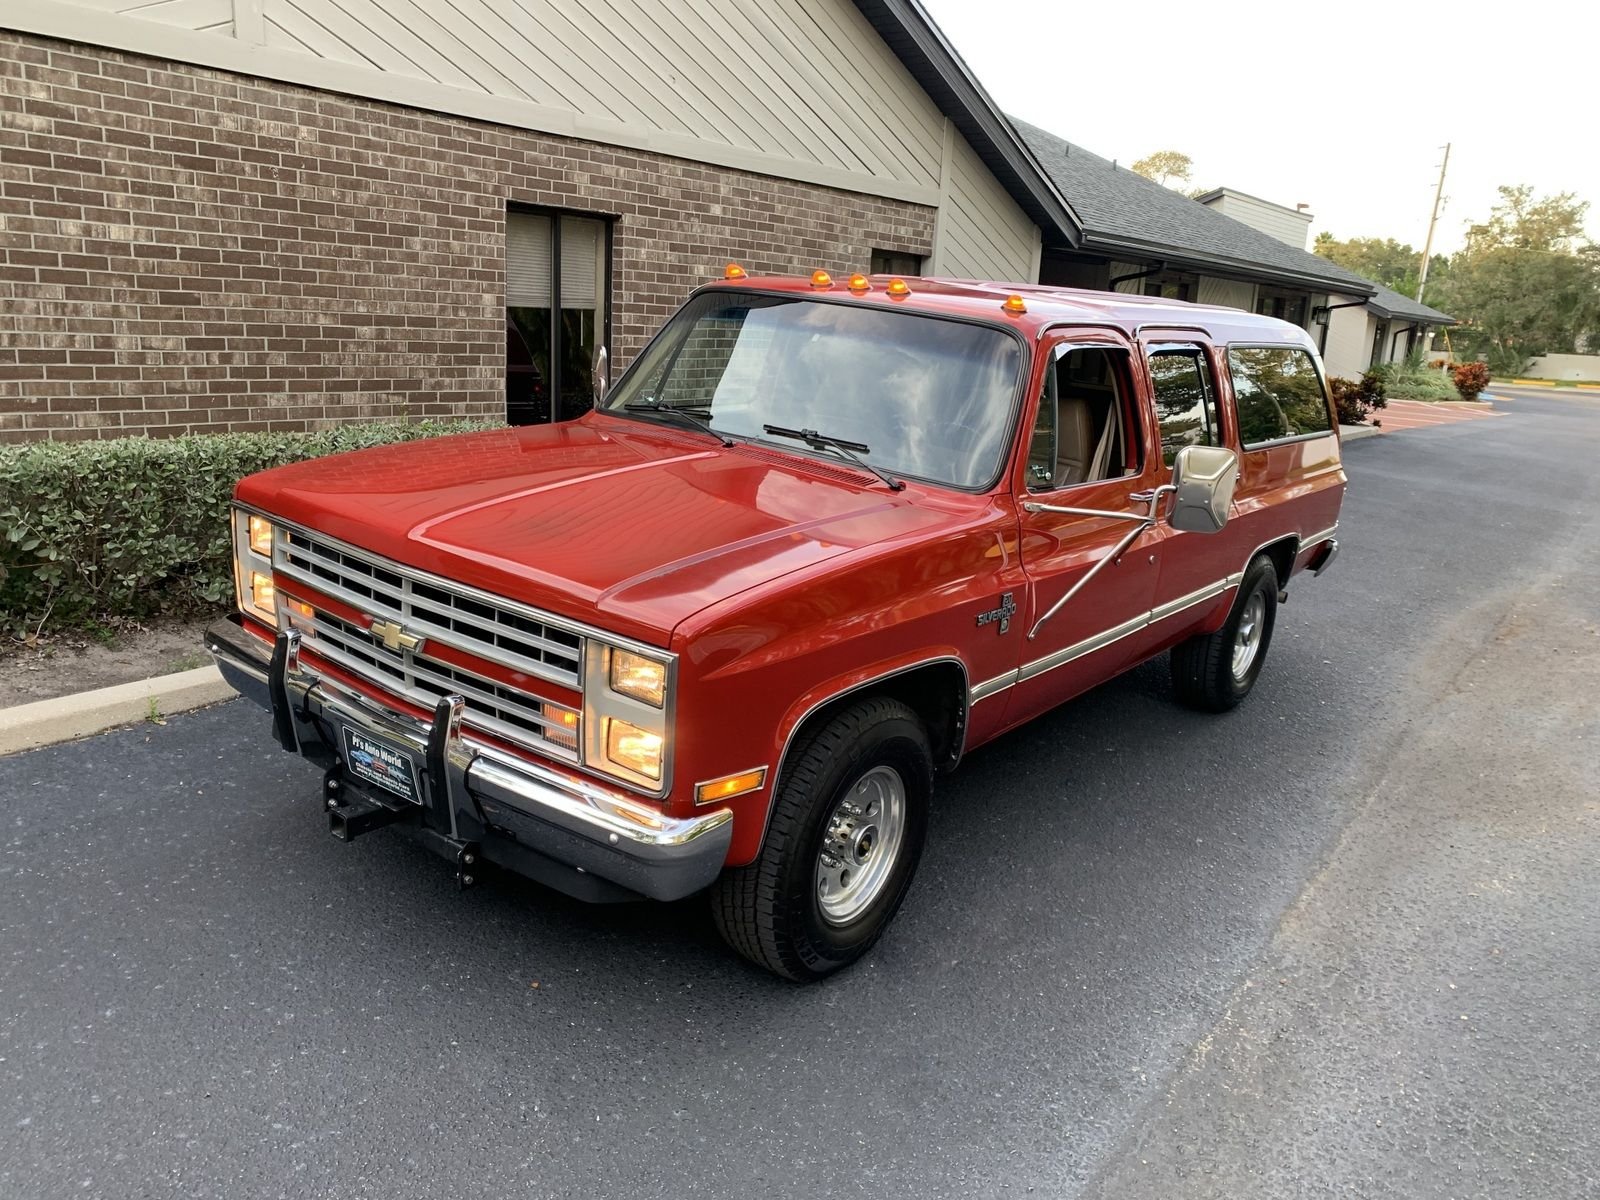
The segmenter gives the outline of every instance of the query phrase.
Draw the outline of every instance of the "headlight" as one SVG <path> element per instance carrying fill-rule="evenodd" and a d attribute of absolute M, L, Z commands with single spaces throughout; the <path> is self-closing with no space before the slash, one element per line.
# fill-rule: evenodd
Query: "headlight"
<path fill-rule="evenodd" d="M 248 519 L 248 541 L 250 549 L 254 554 L 270 559 L 273 545 L 273 528 L 270 522 L 261 516 L 252 514 Z"/>
<path fill-rule="evenodd" d="M 666 687 L 666 665 L 624 650 L 612 650 L 610 656 L 609 686 L 612 690 L 659 708 L 663 706 Z"/>
<path fill-rule="evenodd" d="M 589 766 L 657 795 L 665 791 L 670 778 L 670 735 L 674 666 L 671 656 L 658 657 L 644 647 L 624 649 L 593 639 L 587 643 L 584 659 L 584 714 L 580 725 L 583 761 Z"/>
<path fill-rule="evenodd" d="M 272 554 L 275 531 L 270 521 L 263 517 L 235 508 L 232 513 L 236 599 L 239 609 L 248 615 L 270 626 L 278 625 L 277 601 L 272 572 Z"/>
<path fill-rule="evenodd" d="M 606 756 L 610 763 L 656 781 L 660 780 L 664 740 L 662 735 L 644 730 L 628 722 L 614 718 L 607 718 Z"/>

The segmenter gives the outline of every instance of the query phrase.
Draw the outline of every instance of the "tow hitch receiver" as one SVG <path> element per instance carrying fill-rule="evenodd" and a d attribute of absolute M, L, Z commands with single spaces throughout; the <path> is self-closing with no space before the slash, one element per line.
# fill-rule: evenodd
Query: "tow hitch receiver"
<path fill-rule="evenodd" d="M 348 842 L 367 832 L 411 818 L 416 811 L 413 806 L 393 807 L 346 789 L 341 776 L 340 768 L 336 767 L 326 773 L 324 791 L 332 836 L 342 841 Z"/>

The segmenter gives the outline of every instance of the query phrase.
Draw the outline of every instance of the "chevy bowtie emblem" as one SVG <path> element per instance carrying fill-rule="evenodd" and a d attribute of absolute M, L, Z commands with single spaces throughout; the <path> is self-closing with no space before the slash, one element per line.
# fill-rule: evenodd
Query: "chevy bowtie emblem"
<path fill-rule="evenodd" d="M 392 651 L 415 651 L 423 644 L 424 638 L 410 633 L 400 623 L 374 621 L 369 628 L 370 633 L 388 649 Z"/>
<path fill-rule="evenodd" d="M 1009 631 L 1009 621 L 1018 611 L 1014 601 L 1014 594 L 1009 592 L 1001 596 L 999 606 L 994 609 L 978 614 L 975 622 L 979 627 L 998 622 L 998 633 L 1003 635 Z"/>

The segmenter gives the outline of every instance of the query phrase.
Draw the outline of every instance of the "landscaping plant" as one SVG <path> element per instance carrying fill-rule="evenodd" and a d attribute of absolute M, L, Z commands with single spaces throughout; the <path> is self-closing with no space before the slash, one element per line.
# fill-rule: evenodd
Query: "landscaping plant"
<path fill-rule="evenodd" d="M 1446 371 L 1418 365 L 1414 370 L 1402 363 L 1394 362 L 1375 367 L 1372 372 L 1383 384 L 1387 399 L 1426 401 L 1457 400 L 1457 393 Z"/>
<path fill-rule="evenodd" d="M 1364 425 L 1374 410 L 1385 407 L 1387 402 L 1384 382 L 1376 372 L 1368 371 L 1357 381 L 1339 377 L 1330 377 L 1328 383 L 1336 405 L 1339 423 L 1343 425 Z"/>
<path fill-rule="evenodd" d="M 36 634 L 45 628 L 85 627 L 103 619 L 195 614 L 226 604 L 233 590 L 227 507 L 239 477 L 294 461 L 386 443 L 486 427 L 437 421 L 409 424 L 391 422 L 354 425 L 310 433 L 248 433 L 0 445 L 0 627 L 13 636 Z"/>
<path fill-rule="evenodd" d="M 1491 377 L 1488 365 L 1482 362 L 1466 362 L 1457 364 L 1450 369 L 1455 387 L 1462 400 L 1473 401 L 1489 385 Z"/>

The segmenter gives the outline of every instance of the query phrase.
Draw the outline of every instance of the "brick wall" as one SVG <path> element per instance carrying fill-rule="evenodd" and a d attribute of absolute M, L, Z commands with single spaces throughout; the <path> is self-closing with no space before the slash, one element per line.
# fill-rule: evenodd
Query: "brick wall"
<path fill-rule="evenodd" d="M 874 247 L 930 254 L 934 211 L 926 207 L 375 103 L 110 51 L 0 31 L 0 441 L 319 426 L 355 418 L 504 415 L 504 215 L 508 201 L 614 216 L 613 363 L 624 366 L 689 290 L 735 259 L 754 271 L 863 270 Z"/>

